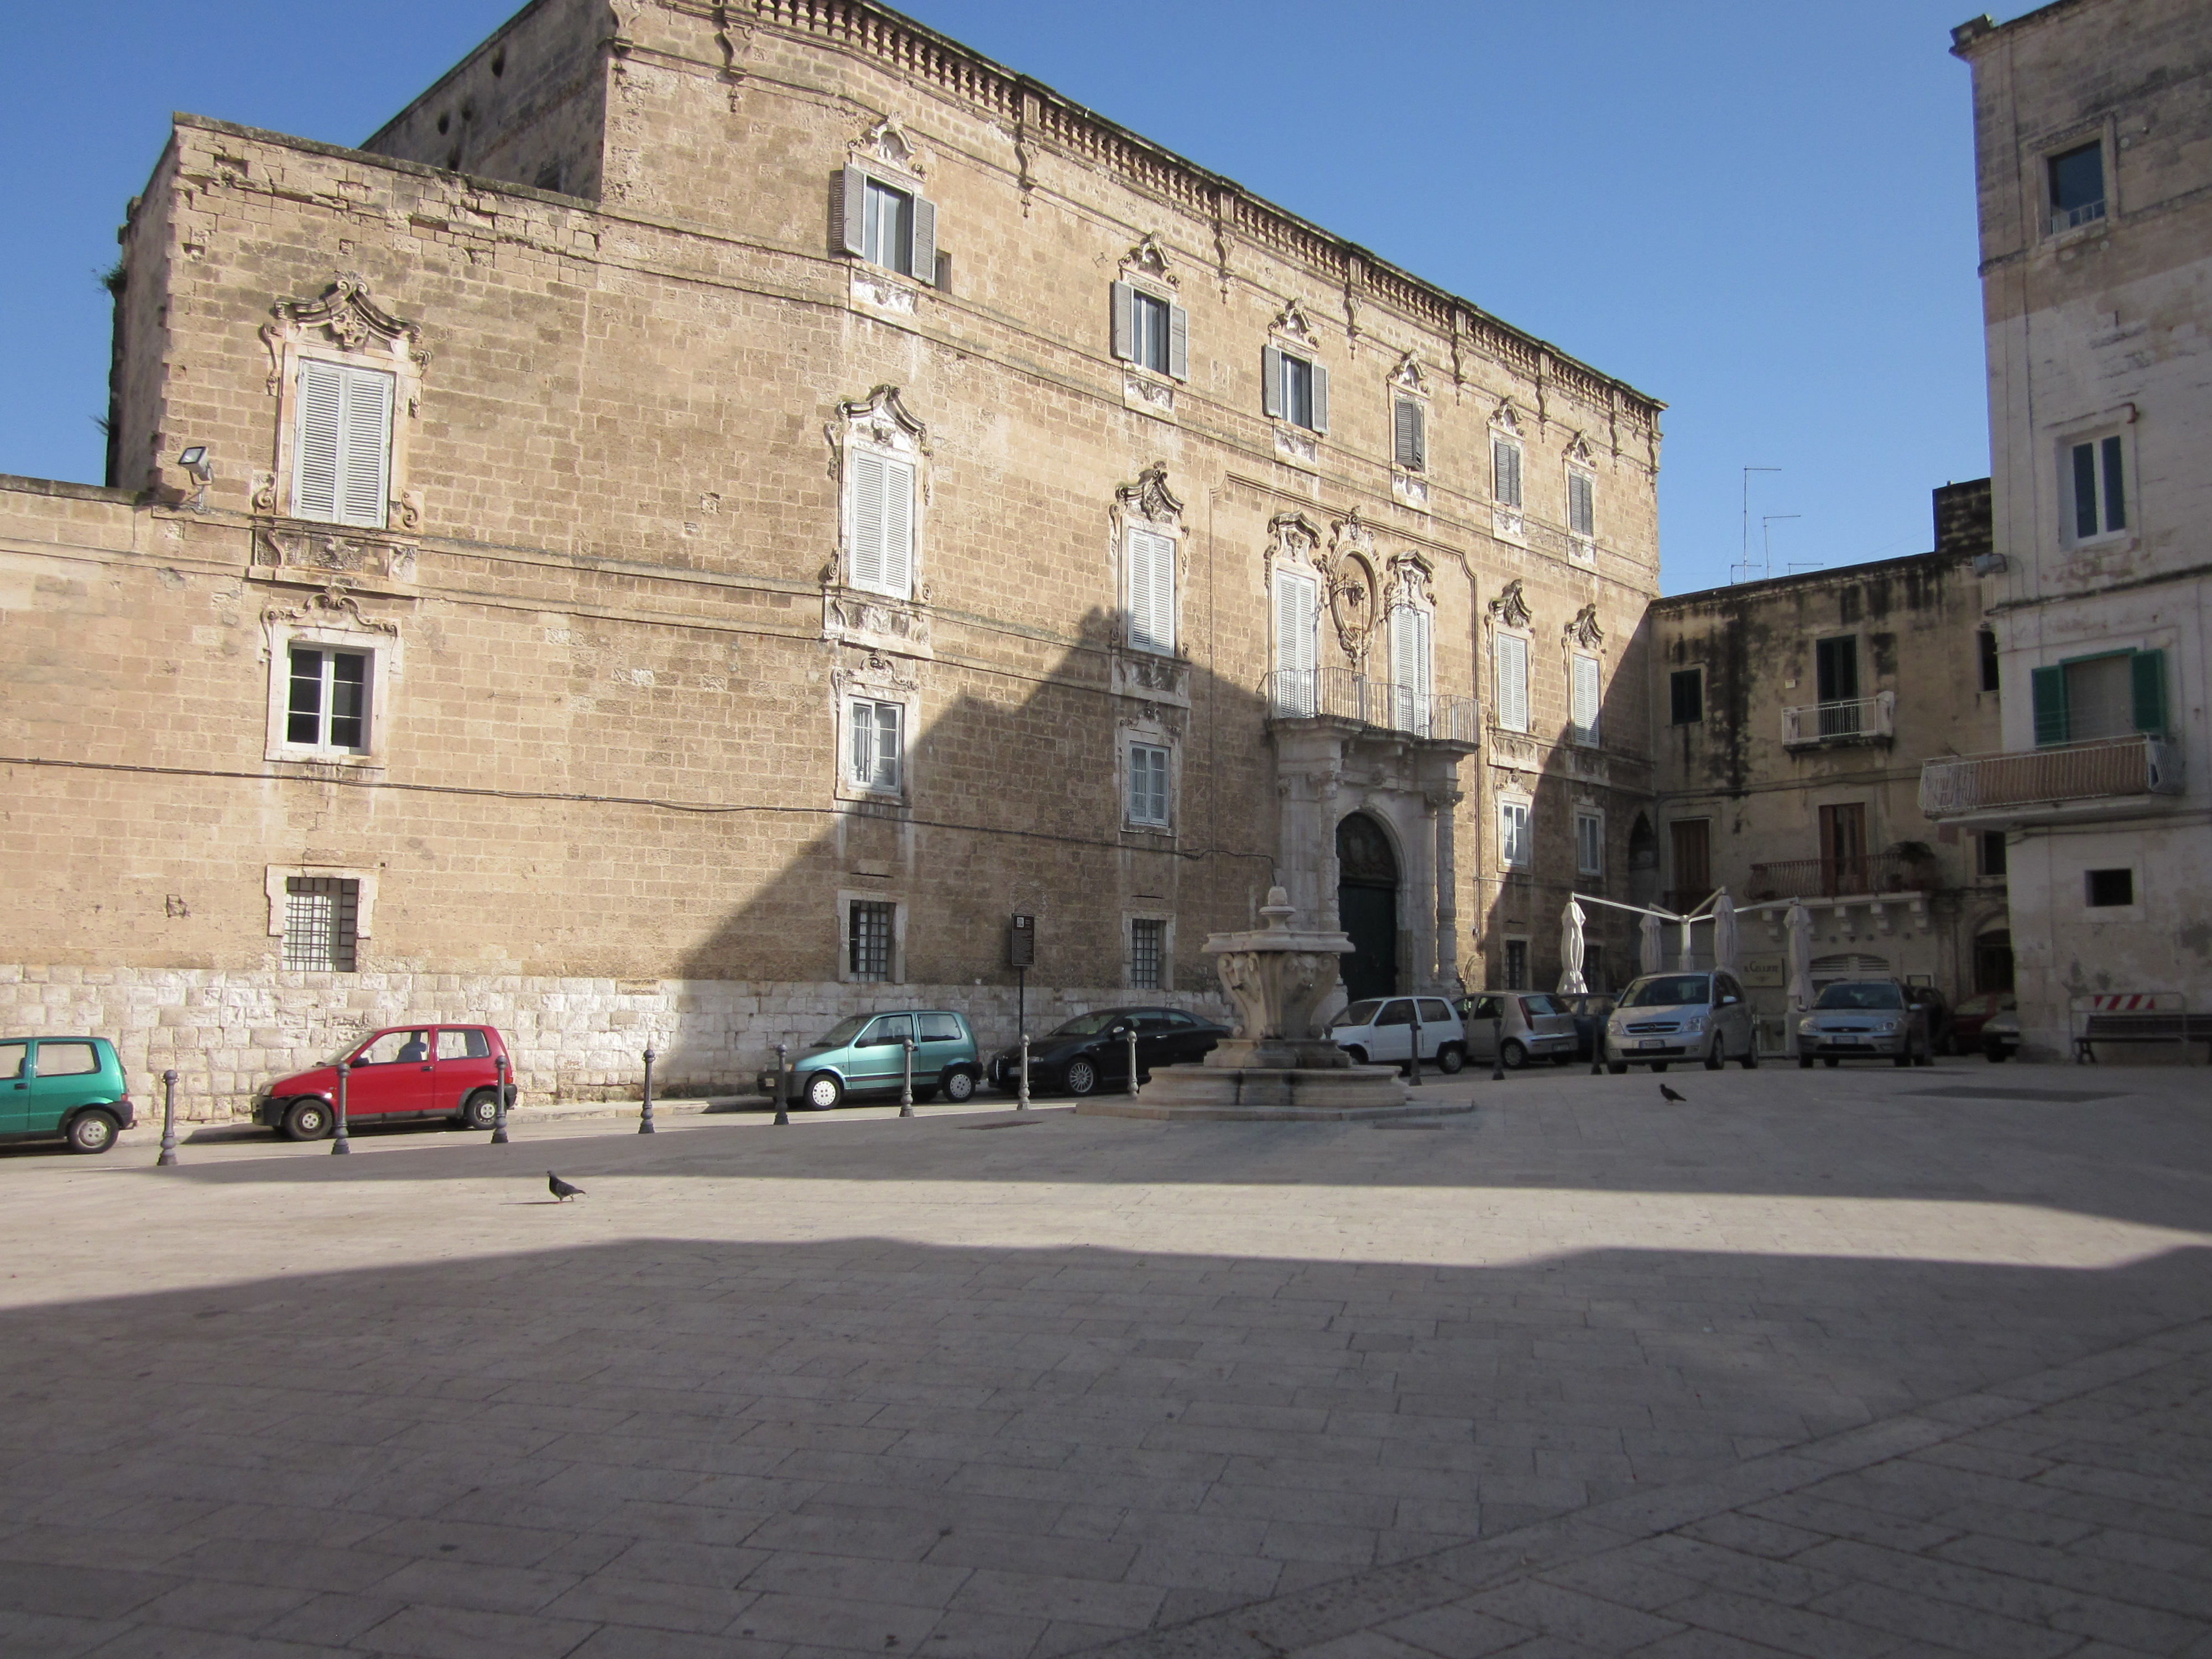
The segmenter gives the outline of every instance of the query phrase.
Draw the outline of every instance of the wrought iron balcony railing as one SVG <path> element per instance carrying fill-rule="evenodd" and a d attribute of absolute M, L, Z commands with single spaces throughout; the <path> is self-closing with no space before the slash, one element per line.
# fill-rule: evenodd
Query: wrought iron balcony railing
<path fill-rule="evenodd" d="M 1363 676 L 1346 669 L 1328 668 L 1312 671 L 1277 671 L 1267 676 L 1266 693 L 1271 714 L 1277 719 L 1336 719 L 1425 739 L 1473 744 L 1478 741 L 1479 708 L 1474 698 L 1420 693 L 1413 688 Z"/>
<path fill-rule="evenodd" d="M 1894 736 L 1894 692 L 1884 691 L 1873 697 L 1827 702 L 1783 708 L 1783 742 L 1786 747 L 1812 746 L 1825 744 L 1888 740 Z"/>
<path fill-rule="evenodd" d="M 2145 732 L 2023 751 L 1933 759 L 1923 763 L 1920 786 L 1921 809 L 1930 818 L 2156 794 L 2178 794 L 2184 789 L 2181 750 L 2176 744 Z"/>
<path fill-rule="evenodd" d="M 1896 893 L 1933 892 L 1940 884 L 1940 872 L 1931 860 L 1896 854 L 1873 854 L 1829 859 L 1818 858 L 1753 864 L 1745 902 L 1761 902 L 1793 897 L 1833 897 Z"/>

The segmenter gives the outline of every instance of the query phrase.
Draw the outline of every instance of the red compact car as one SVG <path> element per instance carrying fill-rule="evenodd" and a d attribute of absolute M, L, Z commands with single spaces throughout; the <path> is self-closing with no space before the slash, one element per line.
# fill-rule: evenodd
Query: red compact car
<path fill-rule="evenodd" d="M 331 1133 L 335 1121 L 340 1062 L 348 1063 L 347 1111 L 349 1125 L 441 1118 L 466 1127 L 489 1128 L 495 1119 L 499 1086 L 497 1060 L 508 1054 L 501 1033 L 488 1025 L 426 1024 L 380 1030 L 347 1047 L 324 1066 L 268 1083 L 256 1096 L 252 1119 L 295 1140 L 313 1140 Z M 517 1096 L 511 1080 L 506 1088 L 510 1109 Z"/>

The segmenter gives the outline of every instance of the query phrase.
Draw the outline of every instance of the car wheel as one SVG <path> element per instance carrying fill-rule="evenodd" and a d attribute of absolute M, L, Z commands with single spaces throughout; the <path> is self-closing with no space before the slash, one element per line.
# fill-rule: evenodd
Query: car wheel
<path fill-rule="evenodd" d="M 318 1098 L 295 1102 L 283 1115 L 282 1133 L 294 1141 L 308 1141 L 320 1139 L 331 1132 L 332 1116 L 331 1108 Z"/>
<path fill-rule="evenodd" d="M 1615 1076 L 1625 1075 L 1629 1068 L 1626 1061 L 1607 1061 L 1607 1067 L 1608 1073 Z"/>
<path fill-rule="evenodd" d="M 1079 1057 L 1069 1063 L 1066 1075 L 1066 1086 L 1069 1093 L 1079 1097 L 1090 1095 L 1097 1090 L 1099 1081 L 1099 1075 L 1095 1061 L 1086 1057 Z"/>
<path fill-rule="evenodd" d="M 1500 1059 L 1504 1067 L 1510 1070 L 1516 1070 L 1524 1066 L 1528 1058 L 1525 1046 L 1516 1039 L 1508 1039 L 1501 1048 Z"/>
<path fill-rule="evenodd" d="M 1354 1045 L 1346 1048 L 1345 1052 L 1348 1054 L 1354 1065 L 1364 1066 L 1370 1063 L 1365 1051 L 1360 1047 Z"/>
<path fill-rule="evenodd" d="M 487 1130 L 493 1128 L 497 1121 L 497 1097 L 495 1091 L 483 1090 L 471 1095 L 464 1104 L 459 1121 L 465 1128 Z"/>
<path fill-rule="evenodd" d="M 2002 1063 L 2008 1057 L 2002 1046 L 1995 1043 L 1986 1044 L 1984 1051 L 1987 1060 L 1991 1063 Z"/>
<path fill-rule="evenodd" d="M 1649 1062 L 1649 1069 L 1655 1074 L 1665 1073 L 1668 1069 L 1669 1062 L 1663 1060 L 1655 1060 Z"/>
<path fill-rule="evenodd" d="M 1577 1056 L 1571 1053 L 1552 1055 L 1551 1063 L 1557 1066 L 1565 1066 L 1573 1062 Z"/>
<path fill-rule="evenodd" d="M 1822 1056 L 1822 1063 L 1826 1067 L 1832 1069 L 1837 1067 L 1839 1064 L 1839 1056 Z"/>
<path fill-rule="evenodd" d="M 1812 1069 L 1814 1064 L 1814 1056 L 1808 1054 L 1799 1054 L 1798 1062 L 1801 1069 Z"/>
<path fill-rule="evenodd" d="M 1758 1069 L 1760 1064 L 1760 1057 L 1756 1046 L 1755 1036 L 1747 1042 L 1745 1052 L 1739 1059 L 1741 1068 L 1747 1070 Z"/>
<path fill-rule="evenodd" d="M 1447 1075 L 1455 1074 L 1465 1067 L 1466 1056 L 1462 1048 L 1456 1044 L 1446 1044 L 1440 1049 L 1435 1060 L 1439 1071 Z"/>
<path fill-rule="evenodd" d="M 1703 1058 L 1703 1066 L 1709 1071 L 1720 1071 L 1725 1066 L 1725 1056 L 1722 1038 L 1717 1035 Z"/>
<path fill-rule="evenodd" d="M 963 1069 L 950 1068 L 942 1077 L 939 1089 L 946 1100 L 953 1103 L 963 1103 L 973 1097 L 976 1089 L 976 1080 L 974 1074 Z"/>
<path fill-rule="evenodd" d="M 116 1143 L 119 1127 L 117 1120 L 104 1111 L 88 1110 L 81 1113 L 69 1122 L 67 1141 L 71 1152 L 82 1154 L 100 1154 L 110 1151 Z"/>
<path fill-rule="evenodd" d="M 1908 1038 L 1905 1047 L 1893 1057 L 1893 1066 L 1899 1069 L 1909 1068 L 1914 1062 Z"/>
<path fill-rule="evenodd" d="M 1923 1048 L 1912 1057 L 1912 1062 L 1915 1066 L 1933 1066 L 1934 1052 L 1931 1045 Z"/>
<path fill-rule="evenodd" d="M 842 1103 L 846 1091 L 841 1079 L 831 1073 L 815 1073 L 808 1079 L 800 1098 L 809 1109 L 824 1111 L 836 1109 Z"/>

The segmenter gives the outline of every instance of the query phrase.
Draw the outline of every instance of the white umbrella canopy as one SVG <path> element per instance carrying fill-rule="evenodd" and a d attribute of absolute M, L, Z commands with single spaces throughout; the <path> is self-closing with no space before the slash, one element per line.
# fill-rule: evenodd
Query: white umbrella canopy
<path fill-rule="evenodd" d="M 1812 921 L 1808 909 L 1802 903 L 1792 903 L 1786 916 L 1789 970 L 1788 995 L 1792 1008 L 1801 1010 L 1811 1006 L 1814 994 L 1811 979 Z"/>
<path fill-rule="evenodd" d="M 1561 950 L 1563 973 L 1557 989 L 1565 994 L 1581 994 L 1588 989 L 1583 973 L 1585 954 L 1584 916 L 1577 902 L 1571 896 L 1566 903 L 1563 915 Z"/>
<path fill-rule="evenodd" d="M 1641 921 L 1640 971 L 1646 974 L 1655 974 L 1664 970 L 1664 949 L 1662 936 L 1662 918 L 1656 913 L 1646 912 Z"/>
<path fill-rule="evenodd" d="M 1717 970 L 1733 975 L 1739 973 L 1738 960 L 1740 949 L 1737 919 L 1732 900 L 1724 889 L 1717 898 L 1713 909 L 1713 951 L 1714 966 Z"/>

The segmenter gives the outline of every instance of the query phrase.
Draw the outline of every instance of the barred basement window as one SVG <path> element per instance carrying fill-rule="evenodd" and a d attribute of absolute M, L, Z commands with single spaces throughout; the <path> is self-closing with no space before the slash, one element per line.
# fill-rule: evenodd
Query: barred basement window
<path fill-rule="evenodd" d="M 1161 990 L 1166 924 L 1164 921 L 1139 919 L 1132 921 L 1130 984 L 1133 988 Z"/>
<path fill-rule="evenodd" d="M 850 902 L 848 922 L 848 967 L 851 978 L 860 981 L 889 981 L 892 976 L 895 906 L 891 902 L 856 900 Z"/>
<path fill-rule="evenodd" d="M 354 972 L 356 965 L 356 924 L 360 883 L 351 879 L 293 877 L 286 878 L 283 966 L 286 970 Z"/>
<path fill-rule="evenodd" d="M 1506 989 L 1516 991 L 1528 989 L 1528 941 L 1524 939 L 1509 939 L 1505 944 L 1504 977 Z"/>

